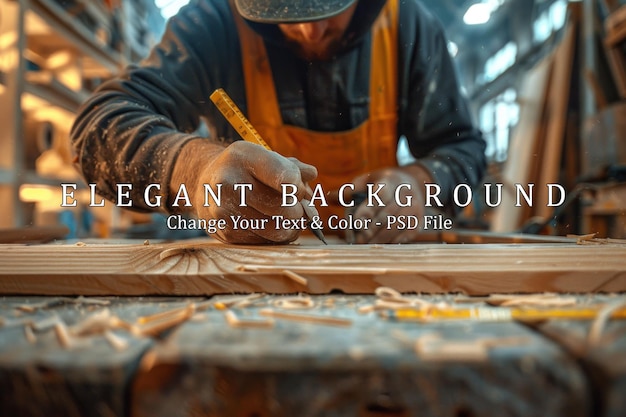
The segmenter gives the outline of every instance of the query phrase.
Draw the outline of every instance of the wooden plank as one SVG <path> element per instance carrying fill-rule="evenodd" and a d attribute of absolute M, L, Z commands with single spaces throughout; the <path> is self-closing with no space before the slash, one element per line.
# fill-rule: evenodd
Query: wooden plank
<path fill-rule="evenodd" d="M 516 323 L 423 323 L 391 322 L 373 313 L 359 315 L 358 308 L 373 303 L 374 296 L 311 296 L 315 309 L 295 312 L 351 320 L 352 326 L 340 327 L 276 319 L 273 328 L 235 328 L 228 325 L 223 311 L 208 310 L 205 320 L 183 324 L 163 343 L 155 346 L 147 353 L 133 387 L 131 411 L 133 416 L 297 416 L 378 416 L 383 415 L 431 417 L 486 416 L 586 416 L 588 408 L 588 387 L 577 365 L 563 350 Z M 240 317 L 249 320 L 263 319 L 259 312 L 282 298 L 270 296 L 255 301 L 255 305 L 233 310 Z M 416 350 L 416 345 L 437 336 L 438 349 L 449 352 L 454 345 L 458 348 L 454 354 L 433 355 L 426 350 Z M 494 344 L 484 356 L 473 348 L 482 340 L 493 340 Z M 422 297 L 435 302 L 448 302 L 449 297 Z"/>
<path fill-rule="evenodd" d="M 83 295 L 200 295 L 257 292 L 325 294 L 337 290 L 347 293 L 373 293 L 378 286 L 390 286 L 400 291 L 433 293 L 460 292 L 473 295 L 519 292 L 613 292 L 626 290 L 626 245 L 617 243 L 598 245 L 554 244 L 522 245 L 341 245 L 233 246 L 209 240 L 196 242 L 143 245 L 139 244 L 36 245 L 30 246 L 0 245 L 0 294 Z M 307 279 L 308 285 L 304 286 L 291 279 L 286 271 L 291 271 Z"/>
<path fill-rule="evenodd" d="M 515 208 L 516 197 L 515 184 L 520 184 L 526 189 L 528 184 L 533 182 L 535 167 L 539 165 L 540 149 L 545 128 L 544 118 L 545 108 L 549 96 L 548 94 L 554 60 L 554 55 L 550 54 L 535 67 L 528 72 L 518 92 L 520 107 L 520 119 L 514 130 L 510 143 L 509 156 L 503 168 L 502 177 L 497 180 L 505 184 L 502 191 L 502 203 L 495 209 L 489 230 L 495 232 L 511 232 L 519 229 L 531 215 L 531 209 L 525 204 Z"/>
<path fill-rule="evenodd" d="M 563 155 L 563 147 L 568 119 L 567 115 L 569 102 L 577 35 L 581 11 L 580 4 L 572 3 L 568 6 L 569 14 L 564 37 L 557 49 L 554 56 L 555 63 L 553 76 L 549 94 L 548 104 L 545 110 L 548 122 L 544 146 L 541 152 L 541 167 L 534 179 L 538 192 L 537 198 L 533 206 L 533 215 L 546 219 L 552 215 L 554 208 L 548 206 L 549 199 L 547 184 L 558 183 Z"/>
<path fill-rule="evenodd" d="M 0 229 L 0 243 L 31 243 L 35 242 L 40 243 L 45 243 L 57 239 L 62 239 L 69 234 L 70 230 L 65 226 L 31 226 L 27 227 L 6 229 Z"/>
<path fill-rule="evenodd" d="M 620 94 L 622 98 L 626 98 L 626 76 L 623 75 L 626 71 L 626 59 L 624 56 L 626 53 L 617 48 L 607 48 L 607 54 L 613 75 L 618 88 Z"/>

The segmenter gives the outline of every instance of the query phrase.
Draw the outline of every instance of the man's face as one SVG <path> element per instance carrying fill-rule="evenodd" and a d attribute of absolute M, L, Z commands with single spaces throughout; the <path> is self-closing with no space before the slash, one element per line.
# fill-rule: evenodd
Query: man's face
<path fill-rule="evenodd" d="M 338 15 L 331 18 L 313 22 L 289 24 L 279 24 L 278 26 L 288 41 L 292 42 L 301 56 L 308 60 L 321 60 L 329 58 L 333 51 L 335 46 L 340 42 L 351 20 L 358 2 L 355 2 L 350 8 Z"/>

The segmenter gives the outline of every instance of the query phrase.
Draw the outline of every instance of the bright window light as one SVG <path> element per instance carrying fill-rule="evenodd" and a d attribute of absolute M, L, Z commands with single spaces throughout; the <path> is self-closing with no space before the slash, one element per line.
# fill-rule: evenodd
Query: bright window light
<path fill-rule="evenodd" d="M 155 0 L 155 5 L 161 9 L 161 14 L 166 20 L 174 15 L 184 6 L 189 3 L 189 0 Z"/>
<path fill-rule="evenodd" d="M 468 25 L 478 25 L 487 23 L 490 20 L 491 16 L 498 8 L 504 4 L 505 0 L 483 0 L 480 2 L 476 3 L 469 7 L 464 16 L 464 22 Z"/>
<path fill-rule="evenodd" d="M 492 7 L 488 4 L 484 3 L 476 3 L 469 7 L 465 14 L 463 18 L 465 24 L 470 25 L 477 25 L 484 24 L 488 22 L 491 16 L 492 11 Z"/>
<path fill-rule="evenodd" d="M 457 56 L 459 50 L 458 46 L 455 42 L 449 41 L 447 45 L 448 49 L 449 52 L 452 57 L 456 57 L 456 54 Z"/>

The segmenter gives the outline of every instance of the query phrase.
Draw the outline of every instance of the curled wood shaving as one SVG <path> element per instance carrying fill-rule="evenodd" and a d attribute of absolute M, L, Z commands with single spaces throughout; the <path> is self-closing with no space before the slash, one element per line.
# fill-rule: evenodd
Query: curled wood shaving
<path fill-rule="evenodd" d="M 618 299 L 620 300 L 615 300 L 609 303 L 600 310 L 591 325 L 587 340 L 587 346 L 590 348 L 599 346 L 602 338 L 602 333 L 613 313 L 622 308 L 626 308 L 626 299 Z"/>
<path fill-rule="evenodd" d="M 396 300 L 402 302 L 409 303 L 401 293 L 394 289 L 389 287 L 379 287 L 375 289 L 375 295 L 382 299 L 389 300 Z"/>
<path fill-rule="evenodd" d="M 375 302 L 373 307 L 377 310 L 390 309 L 399 309 L 409 307 L 418 307 L 422 309 L 430 308 L 435 306 L 433 303 L 416 297 L 406 297 L 395 289 L 388 287 L 379 287 L 375 290 L 375 294 L 379 297 Z"/>

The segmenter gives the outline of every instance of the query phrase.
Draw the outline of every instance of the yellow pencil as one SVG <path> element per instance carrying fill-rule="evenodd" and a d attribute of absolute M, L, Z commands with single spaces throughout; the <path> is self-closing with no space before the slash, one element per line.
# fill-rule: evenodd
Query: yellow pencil
<path fill-rule="evenodd" d="M 596 318 L 601 310 L 601 308 L 560 309 L 548 308 L 543 309 L 529 308 L 478 307 L 470 307 L 472 308 L 451 309 L 414 309 L 408 308 L 404 309 L 388 310 L 382 312 L 383 317 L 399 321 L 418 321 L 461 320 L 496 321 L 518 320 L 521 321 L 535 321 L 556 319 L 579 320 L 592 320 Z M 611 315 L 612 318 L 626 319 L 626 309 L 620 309 L 615 311 Z"/>
<path fill-rule="evenodd" d="M 220 88 L 214 91 L 210 97 L 222 114 L 236 131 L 239 133 L 243 140 L 250 142 L 259 144 L 269 151 L 273 151 L 270 147 L 252 125 L 224 90 Z M 319 215 L 315 207 L 309 204 L 308 200 L 304 199 L 301 202 L 302 207 L 309 221 L 311 221 L 314 217 Z M 310 227 L 309 222 L 309 227 L 315 236 L 325 244 L 327 243 L 323 234 L 319 228 Z"/>

